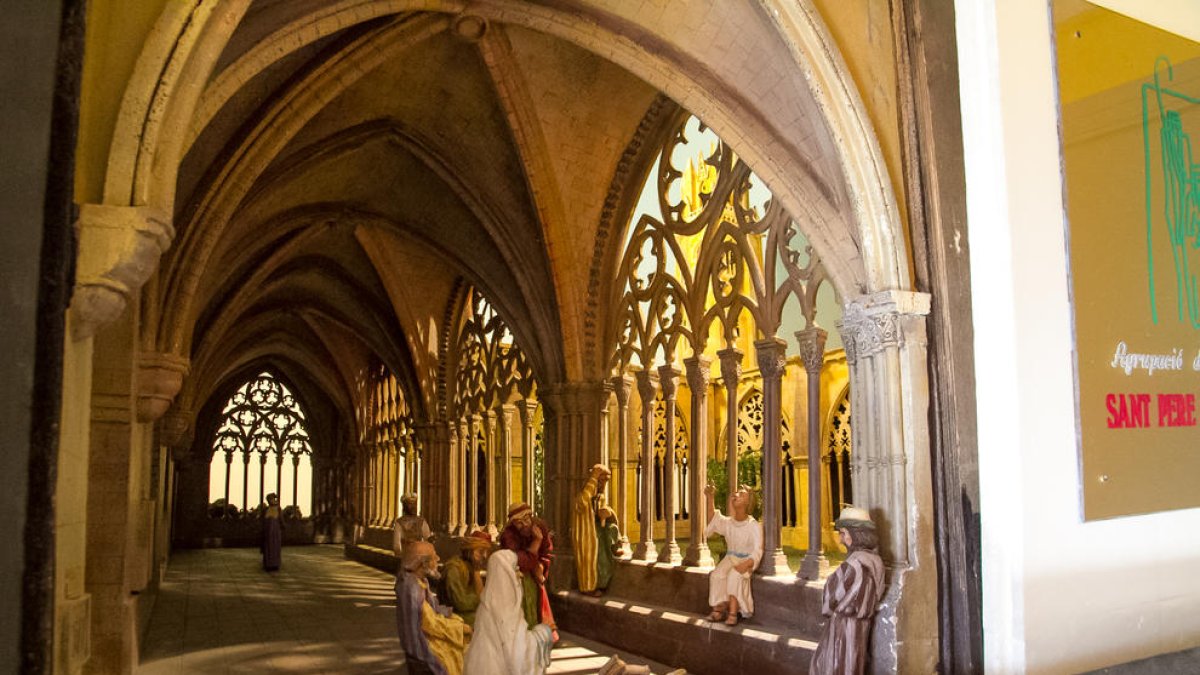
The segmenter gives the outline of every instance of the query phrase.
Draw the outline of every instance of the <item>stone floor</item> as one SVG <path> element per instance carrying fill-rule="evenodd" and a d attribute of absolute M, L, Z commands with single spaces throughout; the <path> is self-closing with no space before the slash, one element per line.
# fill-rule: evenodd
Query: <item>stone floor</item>
<path fill-rule="evenodd" d="M 176 551 L 159 593 L 141 649 L 141 664 L 137 672 L 146 675 L 179 675 L 185 673 L 404 673 L 403 658 L 395 632 L 393 576 L 345 559 L 340 546 L 285 547 L 281 572 L 269 574 L 262 571 L 257 549 L 216 549 Z M 562 675 L 596 673 L 611 654 L 620 653 L 628 662 L 649 665 L 654 673 L 668 673 L 671 668 L 565 633 L 554 649 L 550 673 Z"/>

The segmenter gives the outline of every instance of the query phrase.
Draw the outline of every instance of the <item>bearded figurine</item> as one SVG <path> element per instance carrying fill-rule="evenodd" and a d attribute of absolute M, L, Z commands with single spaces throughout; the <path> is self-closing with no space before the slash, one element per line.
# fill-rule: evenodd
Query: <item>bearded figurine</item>
<path fill-rule="evenodd" d="M 459 615 L 466 623 L 474 628 L 476 611 L 479 606 L 484 589 L 484 571 L 492 546 L 491 537 L 484 531 L 478 530 L 462 538 L 460 554 L 445 564 L 446 591 L 455 614 Z"/>
<path fill-rule="evenodd" d="M 616 520 L 611 509 L 606 504 L 604 491 L 610 476 L 610 470 L 600 463 L 592 467 L 589 477 L 573 503 L 572 522 L 573 534 L 572 541 L 579 590 L 584 594 L 598 596 L 608 587 L 616 567 L 616 560 L 622 554 Z"/>
<path fill-rule="evenodd" d="M 401 571 L 398 575 L 395 587 L 397 603 L 397 622 L 401 645 L 405 653 L 408 672 L 413 675 L 462 675 L 464 651 L 471 628 L 448 607 L 441 606 L 430 589 L 429 580 L 438 578 L 438 555 L 430 543 L 416 540 L 405 548 Z"/>
<path fill-rule="evenodd" d="M 532 629 L 541 622 L 556 628 L 545 586 L 553 556 L 553 541 L 548 525 L 542 520 L 534 516 L 532 509 L 527 503 L 515 503 L 508 509 L 508 522 L 500 537 L 500 548 L 513 551 L 517 559 L 517 566 L 523 588 L 523 612 L 528 628 Z"/>

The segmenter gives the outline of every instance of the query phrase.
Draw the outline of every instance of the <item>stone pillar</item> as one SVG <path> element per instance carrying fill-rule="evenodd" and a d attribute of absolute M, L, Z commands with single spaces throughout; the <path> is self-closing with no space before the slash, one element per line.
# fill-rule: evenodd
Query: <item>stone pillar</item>
<path fill-rule="evenodd" d="M 731 495 L 737 490 L 737 472 L 738 450 L 737 446 L 738 390 L 743 353 L 736 348 L 730 347 L 718 352 L 721 365 L 722 378 L 726 394 L 726 466 L 728 490 L 727 494 Z M 727 508 L 727 505 L 716 505 L 721 508 Z"/>
<path fill-rule="evenodd" d="M 786 342 L 778 337 L 755 341 L 757 360 L 763 382 L 763 513 L 764 555 L 758 571 L 763 576 L 772 576 L 787 573 L 788 569 L 786 556 L 781 547 L 780 510 L 781 488 L 780 482 L 781 464 L 781 397 L 782 379 L 786 364 Z"/>
<path fill-rule="evenodd" d="M 522 435 L 521 440 L 522 446 L 523 500 L 532 506 L 535 501 L 535 472 L 534 459 L 536 438 L 535 440 L 534 421 L 538 402 L 528 397 L 517 405 L 521 420 Z"/>
<path fill-rule="evenodd" d="M 666 448 L 663 460 L 664 475 L 663 482 L 663 503 L 665 550 L 665 562 L 675 565 L 683 561 L 675 533 L 675 514 L 677 498 L 676 489 L 676 444 L 677 431 L 676 398 L 678 377 L 681 372 L 671 364 L 666 364 L 658 368 L 661 389 L 665 406 L 665 426 Z M 663 562 L 664 556 L 659 557 Z"/>
<path fill-rule="evenodd" d="M 428 520 L 432 530 L 448 533 L 454 526 L 453 494 L 450 488 L 452 472 L 452 454 L 451 426 L 445 422 L 415 426 L 413 462 L 417 462 L 419 457 L 424 456 L 423 469 L 419 476 L 415 476 L 414 489 L 421 495 L 419 512 Z"/>
<path fill-rule="evenodd" d="M 498 410 L 496 416 L 499 423 L 499 471 L 495 505 L 496 510 L 494 523 L 499 526 L 500 520 L 505 518 L 508 505 L 513 503 L 512 484 L 512 439 L 517 406 L 510 404 L 504 404 Z"/>
<path fill-rule="evenodd" d="M 850 389 L 855 420 L 851 466 L 856 506 L 868 509 L 880 533 L 880 551 L 889 569 L 889 585 L 874 621 L 873 660 L 879 672 L 914 672 L 937 660 L 938 644 L 937 608 L 927 601 L 938 592 L 933 533 L 933 508 L 929 446 L 927 341 L 925 317 L 930 309 L 930 295 L 903 291 L 887 291 L 855 299 L 846 305 L 840 325 L 851 375 Z"/>
<path fill-rule="evenodd" d="M 446 475 L 449 516 L 447 532 L 453 536 L 461 534 L 464 526 L 462 501 L 465 497 L 462 493 L 460 476 L 462 471 L 461 442 L 458 423 L 454 421 L 447 421 L 445 425 L 447 432 L 447 454 L 449 458 Z"/>
<path fill-rule="evenodd" d="M 468 531 L 480 525 L 479 483 L 484 474 L 480 467 L 479 456 L 480 447 L 479 438 L 482 432 L 482 416 L 476 412 L 468 417 L 468 442 L 465 446 L 468 459 L 466 465 L 468 469 L 466 484 L 468 516 Z"/>
<path fill-rule="evenodd" d="M 461 419 L 456 424 L 457 430 L 455 452 L 457 459 L 457 470 L 454 480 L 454 488 L 458 495 L 457 506 L 457 530 L 453 533 L 457 536 L 463 536 L 469 532 L 470 524 L 470 489 L 468 467 L 468 461 L 470 444 L 469 435 L 469 428 L 465 421 Z"/>
<path fill-rule="evenodd" d="M 824 352 L 827 336 L 826 330 L 813 326 L 796 333 L 800 353 L 807 379 L 807 409 L 808 431 L 807 448 L 808 482 L 807 526 L 809 531 L 807 551 L 798 573 L 799 577 L 806 580 L 818 580 L 822 570 L 828 567 L 828 562 L 824 555 L 821 538 L 822 532 L 821 514 L 822 510 L 821 488 L 822 474 L 820 428 L 821 424 L 820 391 L 820 379 L 824 361 Z"/>
<path fill-rule="evenodd" d="M 485 528 L 494 539 L 499 533 L 496 524 L 496 500 L 497 490 L 496 486 L 497 478 L 501 473 L 496 466 L 496 458 L 500 453 L 499 449 L 500 441 L 497 434 L 497 413 L 494 409 L 485 412 L 484 425 L 486 437 L 485 448 L 486 464 L 485 469 L 486 481 Z"/>
<path fill-rule="evenodd" d="M 569 533 L 562 543 L 565 548 L 573 534 L 569 531 L 571 508 L 574 497 L 582 488 L 591 466 L 603 461 L 603 443 L 602 412 L 611 393 L 608 382 L 568 383 L 547 387 L 539 392 L 544 408 L 546 455 L 548 482 L 544 517 L 555 531 Z"/>
<path fill-rule="evenodd" d="M 640 433 L 642 472 L 640 536 L 633 555 L 634 560 L 656 561 L 658 557 L 657 549 L 653 539 L 654 523 L 654 484 L 653 413 L 656 383 L 650 371 L 643 370 L 636 373 L 636 379 L 641 405 L 641 435 Z"/>
<path fill-rule="evenodd" d="M 686 376 L 691 395 L 691 428 L 689 458 L 691 469 L 689 473 L 690 499 L 689 509 L 691 514 L 689 534 L 690 542 L 684 561 L 689 566 L 712 567 L 714 562 L 704 534 L 707 525 L 705 521 L 706 511 L 703 491 L 708 482 L 707 471 L 709 437 L 709 425 L 707 401 L 707 392 L 711 374 L 711 358 L 704 356 L 694 356 L 685 360 Z"/>
<path fill-rule="evenodd" d="M 615 509 L 620 535 L 620 541 L 624 550 L 628 551 L 629 538 L 627 533 L 628 513 L 627 489 L 629 462 L 628 454 L 629 428 L 629 399 L 634 379 L 626 373 L 612 379 L 613 387 L 618 405 L 617 420 L 618 449 L 617 464 L 614 483 L 616 500 Z"/>

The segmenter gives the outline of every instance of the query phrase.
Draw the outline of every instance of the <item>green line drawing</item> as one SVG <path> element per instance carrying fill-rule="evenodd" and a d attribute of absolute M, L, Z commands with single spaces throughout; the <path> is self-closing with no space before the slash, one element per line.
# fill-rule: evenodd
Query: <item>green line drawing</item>
<path fill-rule="evenodd" d="M 1145 180 L 1145 204 L 1149 299 L 1153 324 L 1159 323 L 1155 291 L 1155 264 L 1153 250 L 1154 213 L 1151 165 L 1150 94 L 1153 93 L 1158 115 L 1158 140 L 1160 144 L 1163 191 L 1162 212 L 1174 262 L 1178 320 L 1190 322 L 1192 328 L 1200 328 L 1200 291 L 1196 275 L 1191 268 L 1189 250 L 1200 249 L 1200 164 L 1193 160 L 1191 137 L 1184 129 L 1180 112 L 1165 106 L 1164 98 L 1187 104 L 1200 104 L 1200 99 L 1165 87 L 1160 80 L 1161 71 L 1165 69 L 1167 83 L 1173 80 L 1173 68 L 1167 56 L 1159 56 L 1155 62 L 1153 83 L 1144 83 L 1141 90 Z"/>

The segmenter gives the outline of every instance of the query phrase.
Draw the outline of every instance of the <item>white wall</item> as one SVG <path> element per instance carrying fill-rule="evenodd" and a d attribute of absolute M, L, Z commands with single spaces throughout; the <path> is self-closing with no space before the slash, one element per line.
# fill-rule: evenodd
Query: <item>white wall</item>
<path fill-rule="evenodd" d="M 1047 0 L 956 0 L 975 334 L 982 527 L 985 661 L 988 672 L 1064 673 L 1085 670 L 1200 645 L 1200 509 L 1086 523 L 1081 518 L 1075 418 L 1071 315 L 1068 295 L 1051 22 Z"/>

